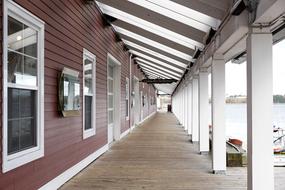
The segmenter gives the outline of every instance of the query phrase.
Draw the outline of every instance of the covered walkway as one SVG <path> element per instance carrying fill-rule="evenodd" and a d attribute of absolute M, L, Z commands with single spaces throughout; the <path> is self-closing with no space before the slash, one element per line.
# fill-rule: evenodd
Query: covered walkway
<path fill-rule="evenodd" d="M 112 146 L 110 150 L 84 170 L 62 187 L 63 190 L 88 189 L 94 189 L 98 190 L 105 189 L 120 190 L 124 189 L 139 190 L 137 189 L 156 190 L 163 189 L 182 190 L 191 189 L 202 190 L 237 190 L 246 189 L 246 168 L 227 168 L 227 175 L 211 175 L 212 168 L 209 156 L 205 155 L 200 155 L 196 144 L 189 143 L 189 137 L 179 125 L 176 119 L 172 114 L 164 113 L 157 113 L 153 118 L 131 132 L 128 136 Z M 285 168 L 275 168 L 275 190 L 285 189 L 281 185 L 285 178 Z"/>

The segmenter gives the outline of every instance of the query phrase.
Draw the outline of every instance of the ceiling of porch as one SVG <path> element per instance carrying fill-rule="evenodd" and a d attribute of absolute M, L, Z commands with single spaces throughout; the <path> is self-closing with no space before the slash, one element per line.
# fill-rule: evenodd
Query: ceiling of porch
<path fill-rule="evenodd" d="M 126 46 L 133 55 L 136 62 L 149 79 L 154 79 L 158 78 L 165 79 L 175 79 L 179 81 L 187 69 L 189 69 L 191 63 L 194 63 L 195 59 L 209 41 L 210 37 L 214 34 L 229 11 L 233 2 L 230 0 L 138 0 L 96 0 L 96 2 L 102 12 Z M 169 84 L 155 84 L 157 90 L 170 94 L 173 92 L 178 82 Z"/>

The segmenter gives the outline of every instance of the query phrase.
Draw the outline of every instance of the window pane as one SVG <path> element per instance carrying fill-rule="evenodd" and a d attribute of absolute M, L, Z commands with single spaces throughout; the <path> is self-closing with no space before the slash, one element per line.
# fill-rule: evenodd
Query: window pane
<path fill-rule="evenodd" d="M 36 146 L 36 98 L 36 91 L 10 88 L 8 90 L 8 154 L 11 154 L 32 147 Z"/>
<path fill-rule="evenodd" d="M 85 130 L 93 128 L 92 127 L 92 96 L 85 96 Z"/>
<path fill-rule="evenodd" d="M 8 17 L 8 82 L 17 84 L 33 86 L 37 86 L 37 46 L 38 48 L 37 42 L 38 32 L 35 30 L 18 21 L 11 17 Z"/>
<path fill-rule="evenodd" d="M 85 83 L 84 92 L 85 94 L 89 94 L 91 95 L 93 94 L 92 79 L 92 73 L 93 61 L 89 59 L 85 59 L 84 61 L 84 65 L 85 79 Z"/>
<path fill-rule="evenodd" d="M 25 29 L 23 31 L 23 48 L 24 48 L 23 52 L 26 56 L 27 55 L 37 58 L 37 38 L 38 34 L 37 31 L 36 31 L 29 27 L 25 26 Z"/>
<path fill-rule="evenodd" d="M 109 93 L 113 93 L 113 80 L 109 79 L 108 80 L 108 91 Z"/>
<path fill-rule="evenodd" d="M 8 48 L 11 50 L 18 52 L 37 58 L 37 35 L 38 35 L 37 31 L 33 29 L 18 21 L 11 17 L 9 17 L 8 20 Z"/>
<path fill-rule="evenodd" d="M 113 78 L 113 74 L 114 70 L 113 72 L 113 67 L 109 65 L 108 66 L 108 76 L 112 78 Z"/>
<path fill-rule="evenodd" d="M 18 152 L 20 149 L 19 144 L 19 138 L 20 134 L 19 129 L 20 125 L 19 124 L 19 120 L 8 120 L 8 154 L 15 153 L 13 152 Z"/>
<path fill-rule="evenodd" d="M 113 114 L 114 116 L 113 110 L 109 110 L 111 111 L 108 111 L 108 124 L 112 124 L 113 122 Z"/>
<path fill-rule="evenodd" d="M 125 101 L 126 105 L 126 117 L 128 117 L 129 113 L 128 108 L 129 110 L 128 101 L 128 100 Z"/>
<path fill-rule="evenodd" d="M 8 93 L 8 119 L 17 118 L 21 117 L 20 116 L 19 113 L 21 113 L 20 110 L 20 105 L 19 92 L 18 90 L 9 88 Z"/>
<path fill-rule="evenodd" d="M 24 85 L 35 86 L 37 85 L 37 59 L 31 58 L 20 54 L 15 52 L 8 51 L 8 82 L 18 84 Z"/>
<path fill-rule="evenodd" d="M 36 125 L 34 117 L 26 119 L 21 119 L 20 122 L 20 150 L 22 150 L 36 146 Z"/>
<path fill-rule="evenodd" d="M 11 17 L 8 17 L 8 48 L 14 50 L 14 51 L 23 52 L 23 40 L 22 42 L 23 36 L 24 24 Z"/>
<path fill-rule="evenodd" d="M 36 98 L 35 91 L 29 90 L 19 90 L 20 92 L 20 97 L 19 97 L 21 105 L 20 104 L 20 109 L 21 117 L 34 117 L 35 115 L 36 107 L 36 101 L 35 103 Z"/>
<path fill-rule="evenodd" d="M 113 103 L 114 105 L 114 100 L 113 102 L 114 96 L 112 95 L 108 95 L 108 108 L 113 108 L 114 107 Z"/>
<path fill-rule="evenodd" d="M 80 108 L 80 86 L 79 81 L 77 78 L 70 75 L 64 75 L 64 80 L 63 84 L 64 88 L 64 110 L 66 111 L 75 110 L 79 110 Z"/>

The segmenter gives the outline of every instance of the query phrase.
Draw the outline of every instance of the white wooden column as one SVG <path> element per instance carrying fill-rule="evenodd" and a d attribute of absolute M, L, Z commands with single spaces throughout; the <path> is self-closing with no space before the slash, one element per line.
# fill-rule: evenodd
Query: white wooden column
<path fill-rule="evenodd" d="M 269 29 L 265 28 L 261 29 L 252 29 L 248 35 L 247 44 L 247 125 L 248 131 L 247 135 L 248 141 L 247 145 L 248 149 L 248 190 L 257 190 L 264 189 L 273 190 L 274 188 L 273 150 L 272 111 L 272 106 L 273 102 L 272 97 L 273 91 L 272 46 L 273 41 L 272 39 L 272 35 Z"/>
<path fill-rule="evenodd" d="M 213 56 L 212 67 L 212 76 L 211 74 L 212 80 L 212 127 L 213 125 L 212 146 L 213 150 L 212 151 L 213 156 L 212 157 L 212 161 L 213 173 L 218 174 L 225 173 L 226 169 L 226 147 L 225 124 L 225 62 L 223 56 L 217 54 Z"/>
<path fill-rule="evenodd" d="M 181 107 L 182 113 L 182 126 L 184 129 L 185 121 L 185 114 L 184 116 L 185 110 L 185 105 L 184 107 L 185 103 L 185 102 L 184 87 L 182 83 L 182 92 L 181 90 L 182 98 L 182 103 Z"/>
<path fill-rule="evenodd" d="M 182 118 L 183 120 L 182 114 L 183 110 L 181 108 L 183 104 L 182 89 L 180 89 L 179 92 L 179 109 L 180 107 L 179 112 L 179 120 L 181 125 L 183 125 L 182 122 Z"/>
<path fill-rule="evenodd" d="M 192 143 L 197 143 L 199 140 L 199 121 L 198 123 L 199 117 L 199 105 L 198 100 L 199 102 L 198 91 L 198 77 L 194 77 L 192 80 Z"/>
<path fill-rule="evenodd" d="M 188 108 L 188 116 L 187 114 L 188 118 L 188 134 L 191 135 L 192 135 L 192 81 L 190 81 L 188 85 L 188 106 L 187 104 Z"/>
<path fill-rule="evenodd" d="M 182 92 L 183 96 L 183 102 L 182 106 L 183 114 L 182 112 L 183 116 L 183 127 L 182 125 L 183 129 L 185 126 L 185 87 L 183 83 L 183 88 Z"/>
<path fill-rule="evenodd" d="M 209 103 L 208 82 L 208 69 L 206 68 L 201 68 L 199 74 L 199 151 L 201 154 L 210 152 L 209 151 Z"/>
<path fill-rule="evenodd" d="M 188 85 L 189 84 L 185 85 L 184 92 L 185 102 L 184 106 L 185 110 L 184 108 L 185 113 L 184 111 L 185 119 L 184 130 L 187 131 L 188 125 L 188 118 L 189 120 L 188 115 L 188 104 L 187 106 L 188 102 L 188 96 L 187 95 Z"/>

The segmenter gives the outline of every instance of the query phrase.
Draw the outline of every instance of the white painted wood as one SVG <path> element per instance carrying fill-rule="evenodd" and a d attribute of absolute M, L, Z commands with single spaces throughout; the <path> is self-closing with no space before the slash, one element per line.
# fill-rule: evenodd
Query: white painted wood
<path fill-rule="evenodd" d="M 114 119 L 113 124 L 109 125 L 108 126 L 108 142 L 111 143 L 112 143 L 113 140 L 118 140 L 120 139 L 121 129 L 121 113 L 120 108 L 121 108 L 120 104 L 121 100 L 121 63 L 114 57 L 109 53 L 107 53 L 107 63 L 113 66 L 114 71 L 113 82 L 114 80 L 113 84 L 114 90 L 113 88 L 114 96 Z"/>
<path fill-rule="evenodd" d="M 188 87 L 188 99 L 189 99 L 188 103 L 187 107 L 188 105 L 188 126 L 189 126 L 187 131 L 189 135 L 192 135 L 192 82 L 189 82 Z"/>
<path fill-rule="evenodd" d="M 179 122 L 182 126 L 182 116 L 181 118 L 182 110 L 181 111 L 182 102 L 181 91 L 179 91 L 178 94 L 178 112 Z"/>
<path fill-rule="evenodd" d="M 135 76 L 133 76 L 134 96 L 134 108 L 133 106 L 134 112 L 134 126 L 139 124 L 140 116 L 140 102 L 139 87 L 139 79 Z"/>
<path fill-rule="evenodd" d="M 3 140 L 2 169 L 3 173 L 11 170 L 35 160 L 44 156 L 44 37 L 45 23 L 37 17 L 25 9 L 21 7 L 16 3 L 10 0 L 4 0 L 3 3 L 3 121 L 2 126 Z M 30 87 L 25 86 L 16 84 L 9 84 L 7 79 L 8 77 L 8 26 L 8 16 L 12 17 L 28 26 L 33 29 L 37 31 L 38 35 L 38 45 L 37 49 L 38 55 L 37 62 L 37 75 L 38 85 Z M 37 146 L 8 156 L 8 91 L 8 87 L 11 86 L 26 89 L 37 90 L 37 132 Z"/>
<path fill-rule="evenodd" d="M 209 150 L 209 125 L 208 120 L 209 122 L 209 104 L 208 81 L 208 74 L 207 70 L 200 70 L 199 77 L 199 152 L 201 153 L 210 151 Z"/>
<path fill-rule="evenodd" d="M 189 99 L 188 94 L 188 84 L 187 84 L 184 89 L 185 100 L 184 109 L 185 113 L 184 111 L 185 118 L 185 122 L 184 129 L 186 132 L 188 129 L 189 118 L 188 113 L 189 113 L 188 110 Z"/>
<path fill-rule="evenodd" d="M 101 148 L 87 157 L 86 158 L 70 168 L 52 180 L 50 181 L 40 188 L 38 189 L 41 190 L 56 190 L 66 182 L 69 180 L 83 169 L 86 167 L 100 156 L 107 151 L 109 147 L 107 143 L 106 145 Z"/>
<path fill-rule="evenodd" d="M 130 116 L 130 80 L 127 76 L 126 78 L 126 101 L 129 103 L 127 103 L 126 118 L 125 116 L 127 122 L 128 120 L 129 122 Z"/>
<path fill-rule="evenodd" d="M 183 105 L 184 111 L 183 115 L 184 113 L 184 130 L 187 130 L 188 119 L 187 114 L 187 105 L 188 101 L 187 96 L 187 85 L 185 84 L 183 91 L 184 99 L 184 103 Z"/>
<path fill-rule="evenodd" d="M 128 135 L 130 133 L 131 129 L 132 128 L 130 128 L 125 131 L 126 132 L 121 133 L 120 138 L 121 139 Z"/>
<path fill-rule="evenodd" d="M 225 62 L 222 55 L 215 55 L 212 61 L 212 76 L 211 74 L 212 80 L 212 117 L 213 135 L 212 140 L 213 140 L 212 144 L 213 150 L 212 152 L 213 156 L 213 173 L 226 172 L 226 147 L 225 124 Z"/>
<path fill-rule="evenodd" d="M 83 133 L 83 139 L 85 139 L 95 135 L 96 133 L 96 87 L 95 89 L 96 83 L 96 56 L 92 53 L 86 49 L 83 49 L 83 68 L 85 63 L 84 64 L 85 59 L 90 59 L 88 60 L 93 61 L 92 70 L 92 87 L 93 85 L 92 91 L 92 95 L 89 96 L 92 96 L 92 125 L 91 129 L 85 130 L 85 98 L 83 97 L 83 106 L 82 110 L 83 116 L 83 129 L 82 127 Z M 85 72 L 83 69 L 83 96 L 87 95 L 84 91 L 85 83 Z"/>
<path fill-rule="evenodd" d="M 157 112 L 156 111 L 152 113 L 146 117 L 141 121 L 140 122 L 138 126 L 143 124 L 143 123 L 147 121 L 153 117 L 154 117 Z"/>
<path fill-rule="evenodd" d="M 272 109 L 273 101 L 272 97 L 273 93 L 272 45 L 273 42 L 270 30 L 262 29 L 264 30 L 251 31 L 248 37 L 247 44 L 247 94 L 248 92 L 247 98 L 248 102 L 247 106 L 248 142 L 248 190 L 257 190 L 264 189 L 273 190 L 274 188 L 273 151 L 273 147 L 272 142 L 273 142 L 272 121 Z"/>
<path fill-rule="evenodd" d="M 143 111 L 144 107 L 143 102 L 143 91 L 140 91 L 140 122 L 143 121 L 144 117 Z"/>
<path fill-rule="evenodd" d="M 199 105 L 198 100 L 199 102 L 198 91 L 198 78 L 196 77 L 195 76 L 192 80 L 192 142 L 195 143 L 199 141 L 199 121 Z"/>

